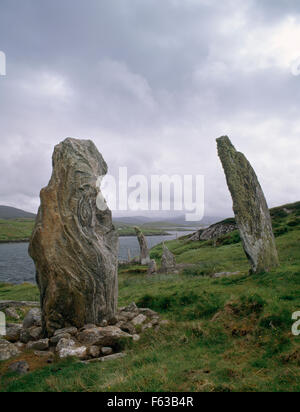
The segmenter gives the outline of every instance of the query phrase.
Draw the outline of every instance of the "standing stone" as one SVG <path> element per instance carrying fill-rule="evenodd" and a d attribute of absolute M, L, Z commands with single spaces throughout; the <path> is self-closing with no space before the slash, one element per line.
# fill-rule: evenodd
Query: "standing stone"
<path fill-rule="evenodd" d="M 217 139 L 218 151 L 225 173 L 228 185 L 233 201 L 233 208 L 247 258 L 249 259 L 253 273 L 260 273 L 264 271 L 268 271 L 274 267 L 278 266 L 279 262 L 272 228 L 272 224 L 270 214 L 265 197 L 254 170 L 244 155 L 236 150 L 227 136 Z"/>
<path fill-rule="evenodd" d="M 150 258 L 149 251 L 147 243 L 147 241 L 141 230 L 137 227 L 135 227 L 135 231 L 137 236 L 140 247 L 140 264 L 143 265 L 148 265 L 150 262 Z"/>
<path fill-rule="evenodd" d="M 118 235 L 112 223 L 111 213 L 108 208 L 104 211 L 97 209 L 96 200 L 103 197 L 96 183 L 99 177 L 107 174 L 107 165 L 92 141 L 86 140 L 78 140 L 69 138 L 55 147 L 53 158 L 53 173 L 48 186 L 41 191 L 41 203 L 35 227 L 30 242 L 29 252 L 35 263 L 37 280 L 41 295 L 42 323 L 44 336 L 52 336 L 55 330 L 71 326 L 80 328 L 89 323 L 98 324 L 104 319 L 110 319 L 115 316 L 117 308 L 118 285 L 117 280 L 118 258 Z"/>
<path fill-rule="evenodd" d="M 130 248 L 129 250 L 128 248 L 128 263 L 130 263 L 132 259 L 131 252 Z"/>
<path fill-rule="evenodd" d="M 153 275 L 157 274 L 157 264 L 155 260 L 153 259 L 151 260 L 150 261 L 150 262 L 148 266 L 148 270 L 147 274 L 149 275 Z"/>
<path fill-rule="evenodd" d="M 163 245 L 163 252 L 161 262 L 161 267 L 160 271 L 163 273 L 167 273 L 172 272 L 176 270 L 176 259 L 173 253 L 171 252 L 170 251 L 164 243 Z"/>

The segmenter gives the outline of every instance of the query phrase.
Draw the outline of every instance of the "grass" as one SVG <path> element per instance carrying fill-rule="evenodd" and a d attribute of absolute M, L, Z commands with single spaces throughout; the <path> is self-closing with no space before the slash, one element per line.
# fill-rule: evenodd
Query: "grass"
<path fill-rule="evenodd" d="M 34 225 L 34 220 L 28 219 L 4 220 L 0 219 L 0 242 L 22 241 L 27 240 L 30 238 Z"/>
<path fill-rule="evenodd" d="M 175 253 L 178 263 L 195 263 L 196 267 L 176 275 L 158 275 L 150 278 L 145 275 L 145 268 L 134 266 L 122 267 L 119 277 L 120 291 L 119 306 L 135 301 L 140 306 L 147 306 L 159 312 L 162 318 L 168 319 L 169 323 L 158 331 L 148 330 L 137 343 L 126 346 L 127 357 L 112 363 L 83 365 L 74 360 L 58 361 L 52 365 L 38 364 L 27 353 L 28 361 L 34 370 L 23 378 L 7 373 L 8 362 L 0 363 L 0 392 L 46 391 L 55 392 L 79 391 L 132 392 L 143 391 L 258 392 L 300 392 L 300 362 L 299 337 L 291 335 L 292 313 L 300 310 L 300 255 L 299 251 L 300 229 L 296 224 L 292 229 L 276 238 L 281 264 L 279 268 L 270 272 L 252 276 L 248 275 L 249 265 L 240 243 L 214 245 L 204 242 L 187 242 L 183 240 L 168 242 L 168 247 Z M 0 299 L 38 299 L 37 288 L 29 285 L 16 286 L 0 285 Z M 208 275 L 213 271 L 239 271 L 241 275 L 220 279 L 211 279 Z M 152 249 L 152 255 L 159 259 L 161 255 L 161 245 Z M 294 216 L 288 215 L 277 219 L 291 220 Z"/>

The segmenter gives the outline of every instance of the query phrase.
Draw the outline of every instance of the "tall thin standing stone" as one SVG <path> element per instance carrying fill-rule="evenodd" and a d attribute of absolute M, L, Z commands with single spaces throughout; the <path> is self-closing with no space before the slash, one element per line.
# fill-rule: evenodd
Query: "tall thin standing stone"
<path fill-rule="evenodd" d="M 117 310 L 118 286 L 117 276 L 118 262 L 118 235 L 112 223 L 112 217 L 109 209 L 102 211 L 98 209 L 96 203 L 98 195 L 103 199 L 99 188 L 96 183 L 99 177 L 107 174 L 107 165 L 92 141 L 72 139 L 70 137 L 55 147 L 53 158 L 53 172 L 49 185 L 40 192 L 41 204 L 33 233 L 31 238 L 29 252 L 35 263 L 37 280 L 40 291 L 44 335 L 51 336 L 54 331 L 71 325 L 79 328 L 87 324 L 100 324 L 103 319 L 108 321 L 114 318 Z"/>
<path fill-rule="evenodd" d="M 146 238 L 140 229 L 141 228 L 135 227 L 135 230 L 139 244 L 140 248 L 140 263 L 143 265 L 148 265 L 150 262 L 150 256 L 147 242 Z"/>
<path fill-rule="evenodd" d="M 236 150 L 227 136 L 224 136 L 217 139 L 218 153 L 224 169 L 228 185 L 233 201 L 233 208 L 247 258 L 249 259 L 253 273 L 260 273 L 271 269 L 278 266 L 279 262 L 275 242 L 270 214 L 265 197 L 254 170 L 244 155 Z"/>

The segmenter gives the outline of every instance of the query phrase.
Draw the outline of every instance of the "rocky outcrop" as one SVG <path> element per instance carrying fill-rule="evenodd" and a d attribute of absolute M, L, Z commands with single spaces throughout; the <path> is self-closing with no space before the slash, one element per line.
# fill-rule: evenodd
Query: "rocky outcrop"
<path fill-rule="evenodd" d="M 228 221 L 225 221 L 211 225 L 209 228 L 205 229 L 201 229 L 192 235 L 189 239 L 191 241 L 201 241 L 217 239 L 224 235 L 225 235 L 234 231 L 237 229 L 237 226 L 234 220 L 235 219 L 228 219 Z"/>
<path fill-rule="evenodd" d="M 218 151 L 225 173 L 228 185 L 233 201 L 233 208 L 245 252 L 250 262 L 253 273 L 258 273 L 269 270 L 278 265 L 278 257 L 272 227 L 270 214 L 265 197 L 254 170 L 244 155 L 236 150 L 227 136 L 217 139 Z"/>
<path fill-rule="evenodd" d="M 140 248 L 140 264 L 143 265 L 148 265 L 150 262 L 150 256 L 147 242 L 146 237 L 145 237 L 140 229 L 141 228 L 135 227 L 135 231 L 137 236 Z"/>
<path fill-rule="evenodd" d="M 171 252 L 170 251 L 164 243 L 163 245 L 163 252 L 161 261 L 161 265 L 160 272 L 163 273 L 171 273 L 175 271 L 176 271 L 176 260 L 175 255 Z"/>
<path fill-rule="evenodd" d="M 69 138 L 55 147 L 53 158 L 53 173 L 48 186 L 41 191 L 41 204 L 30 244 L 29 252 L 35 263 L 38 285 L 40 290 L 42 314 L 42 323 L 45 336 L 51 337 L 54 331 L 71 325 L 79 328 L 88 323 L 99 323 L 104 319 L 110 320 L 116 315 L 118 290 L 117 281 L 118 257 L 118 237 L 112 222 L 111 212 L 107 209 L 103 211 L 97 208 L 96 201 L 99 196 L 103 199 L 96 183 L 99 177 L 107 174 L 107 165 L 91 140 L 78 140 Z"/>

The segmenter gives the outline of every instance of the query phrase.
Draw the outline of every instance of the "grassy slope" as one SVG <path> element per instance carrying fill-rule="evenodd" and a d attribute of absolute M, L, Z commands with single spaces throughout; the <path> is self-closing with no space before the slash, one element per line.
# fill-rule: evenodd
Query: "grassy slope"
<path fill-rule="evenodd" d="M 70 360 L 39 369 L 22 378 L 16 378 L 7 374 L 0 379 L 0 390 L 7 391 L 195 391 L 300 391 L 300 362 L 299 339 L 291 334 L 291 314 L 300 309 L 300 255 L 299 250 L 300 228 L 293 224 L 292 229 L 276 238 L 281 264 L 280 268 L 265 274 L 248 276 L 248 263 L 239 243 L 223 245 L 215 248 L 205 242 L 187 243 L 183 240 L 170 242 L 169 247 L 177 256 L 177 262 L 199 263 L 197 270 L 188 270 L 182 275 L 159 275 L 149 279 L 135 267 L 123 269 L 120 275 L 120 306 L 135 300 L 139 306 L 148 306 L 160 312 L 163 317 L 171 321 L 170 325 L 162 328 L 159 332 L 148 331 L 139 342 L 126 348 L 128 355 L 125 359 L 107 364 L 82 365 Z M 37 295 L 35 289 L 27 285 L 15 287 L 0 287 L 0 299 L 34 299 Z M 230 278 L 215 280 L 201 276 L 214 270 L 223 271 L 241 271 L 241 275 Z M 281 217 L 283 226 L 295 216 Z M 157 246 L 152 253 L 159 258 L 161 251 Z M 0 366 L 4 374 L 7 362 Z"/>
<path fill-rule="evenodd" d="M 28 239 L 31 235 L 34 225 L 34 220 L 28 219 L 5 220 L 0 220 L 0 242 L 7 241 L 18 241 Z"/>

